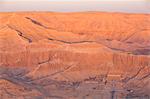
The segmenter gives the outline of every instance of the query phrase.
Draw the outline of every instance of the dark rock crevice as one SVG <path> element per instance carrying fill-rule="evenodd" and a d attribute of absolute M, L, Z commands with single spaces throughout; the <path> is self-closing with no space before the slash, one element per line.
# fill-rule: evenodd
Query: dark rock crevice
<path fill-rule="evenodd" d="M 41 62 L 38 62 L 38 65 L 44 64 L 49 62 L 50 60 L 50 56 L 48 59 Z"/>
<path fill-rule="evenodd" d="M 142 71 L 144 70 L 146 66 L 142 66 L 142 67 L 138 69 L 138 70 L 135 74 L 130 77 L 127 77 L 122 80 L 122 81 L 126 83 L 130 81 L 130 80 L 134 80 L 136 77 L 137 79 L 137 77 L 141 72 Z M 146 75 L 146 77 L 147 77 L 147 76 Z"/>
<path fill-rule="evenodd" d="M 137 49 L 132 52 L 134 55 L 150 55 L 150 49 Z"/>
<path fill-rule="evenodd" d="M 19 36 L 25 39 L 30 43 L 32 43 L 32 39 L 29 38 L 23 35 L 23 32 L 19 31 L 21 30 L 16 29 L 9 25 L 7 25 L 8 27 L 9 28 L 17 32 Z"/>
<path fill-rule="evenodd" d="M 82 40 L 84 41 L 70 41 L 60 40 L 52 38 L 48 38 L 48 40 L 61 42 L 63 43 L 72 44 L 76 44 L 80 43 L 78 44 L 83 43 L 99 43 L 95 41 Z"/>
<path fill-rule="evenodd" d="M 37 21 L 36 20 L 29 17 L 24 17 L 29 20 L 34 24 L 35 24 L 44 28 L 48 29 L 50 28 Z"/>
<path fill-rule="evenodd" d="M 48 78 L 56 75 L 64 72 L 68 70 L 74 66 L 75 65 L 69 65 L 65 67 L 64 68 L 53 73 L 45 76 L 43 76 L 39 78 L 33 79 L 30 81 L 29 82 L 37 81 L 40 80 Z"/>

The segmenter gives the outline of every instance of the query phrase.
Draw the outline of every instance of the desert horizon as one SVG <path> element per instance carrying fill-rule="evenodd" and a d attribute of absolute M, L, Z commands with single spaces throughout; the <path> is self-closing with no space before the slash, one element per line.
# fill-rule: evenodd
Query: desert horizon
<path fill-rule="evenodd" d="M 128 0 L 121 0 L 123 1 L 115 0 L 60 0 L 24 0 L 5 0 L 3 1 L 4 0 L 0 1 L 0 12 L 4 12 L 27 11 L 44 11 L 61 12 L 77 12 L 96 11 L 113 12 L 118 12 L 135 13 L 150 13 L 150 1 L 148 0 L 132 0 L 134 1 Z"/>
<path fill-rule="evenodd" d="M 63 4 L 57 4 L 53 9 L 47 8 L 46 4 L 48 0 L 44 0 L 46 3 L 44 4 L 37 2 L 37 6 L 29 1 L 30 3 L 29 7 L 15 4 L 9 6 L 7 2 L 11 0 L 6 0 L 5 5 L 3 0 L 3 4 L 0 0 L 0 99 L 149 99 L 150 97 L 150 12 L 147 5 L 144 9 L 136 3 L 134 3 L 137 7 L 131 6 L 133 3 L 128 6 L 116 5 L 122 3 L 115 3 L 114 0 L 107 0 L 112 2 L 117 6 L 113 10 L 114 4 L 113 6 L 108 3 L 107 7 L 102 6 L 98 8 L 91 3 L 87 6 L 82 7 L 83 4 L 80 2 L 80 7 L 74 9 L 78 4 L 73 6 L 68 3 L 67 7 L 61 6 L 57 6 Z M 19 2 L 23 4 L 23 1 L 14 0 L 15 2 Z M 34 9 L 30 9 L 31 5 L 33 5 Z M 52 4 L 54 0 L 50 0 Z M 144 0 L 136 0 L 140 2 Z M 68 8 L 72 6 L 72 10 Z M 78 2 L 80 1 L 73 1 L 74 2 Z M 143 1 L 149 2 L 148 0 Z M 86 2 L 86 0 L 81 2 Z M 95 8 L 91 10 L 94 6 Z M 126 0 L 122 0 L 125 1 L 130 1 Z M 148 6 L 150 3 L 147 3 Z"/>

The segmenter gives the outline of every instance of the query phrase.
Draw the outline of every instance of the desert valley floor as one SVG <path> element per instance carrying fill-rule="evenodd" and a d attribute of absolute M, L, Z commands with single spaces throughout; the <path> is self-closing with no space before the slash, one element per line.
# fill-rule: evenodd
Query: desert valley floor
<path fill-rule="evenodd" d="M 91 12 L 58 13 L 54 12 L 12 12 L 8 13 L 0 13 L 0 99 L 149 99 L 150 97 L 150 14 L 139 14 L 117 13 Z"/>

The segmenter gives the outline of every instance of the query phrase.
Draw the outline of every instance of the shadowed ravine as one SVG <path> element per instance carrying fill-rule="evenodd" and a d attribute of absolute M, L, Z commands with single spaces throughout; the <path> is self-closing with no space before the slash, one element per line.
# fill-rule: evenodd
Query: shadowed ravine
<path fill-rule="evenodd" d="M 17 72 L 21 72 L 25 70 L 19 69 L 16 70 L 9 68 L 1 68 L 1 72 L 0 76 L 1 82 L 0 80 L 1 86 L 1 98 L 7 97 L 16 98 L 22 98 L 37 99 L 41 97 L 42 99 L 45 98 L 65 99 L 72 98 L 82 99 L 90 97 L 98 99 L 98 98 L 111 99 L 112 93 L 113 91 L 114 93 L 114 97 L 122 98 L 121 97 L 126 99 L 127 97 L 132 99 L 133 98 L 138 97 L 136 98 L 148 99 L 148 95 L 142 93 L 138 94 L 136 92 L 137 88 L 133 89 L 128 88 L 127 84 L 129 84 L 126 82 L 133 82 L 135 79 L 136 83 L 142 84 L 142 82 L 140 80 L 148 79 L 147 78 L 150 74 L 146 74 L 147 77 L 136 78 L 139 74 L 145 67 L 142 67 L 142 68 L 138 70 L 138 72 L 130 77 L 127 77 L 121 80 L 109 81 L 107 80 L 108 74 L 102 75 L 98 75 L 94 77 L 90 77 L 81 81 L 72 82 L 68 81 L 58 81 L 51 79 L 51 77 L 52 75 L 56 75 L 58 72 L 50 75 L 46 77 L 42 77 L 37 79 L 33 79 L 25 76 L 28 72 L 21 74 L 18 75 Z M 19 90 L 19 92 L 20 94 L 14 92 L 11 90 Z M 142 88 L 141 89 L 141 92 L 143 87 L 144 86 L 142 86 L 137 89 Z M 122 94 L 124 96 L 119 96 Z M 15 70 L 15 73 L 10 73 L 13 72 L 14 72 Z M 59 73 L 63 72 L 64 71 L 59 72 Z M 123 83 L 123 87 L 122 85 Z"/>

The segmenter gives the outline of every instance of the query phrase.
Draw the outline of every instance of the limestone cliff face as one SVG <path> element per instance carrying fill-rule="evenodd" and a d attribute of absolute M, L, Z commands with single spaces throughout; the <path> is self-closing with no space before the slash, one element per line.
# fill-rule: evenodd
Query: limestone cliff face
<path fill-rule="evenodd" d="M 138 14 L 109 13 L 90 12 L 78 13 L 53 13 L 41 12 L 43 13 L 33 12 L 27 13 L 1 13 L 0 16 L 0 67 L 4 68 L 0 70 L 0 73 L 3 74 L 10 75 L 9 73 L 11 73 L 16 76 L 19 74 L 24 77 L 28 77 L 34 81 L 34 79 L 38 79 L 49 78 L 58 81 L 66 81 L 70 82 L 83 81 L 99 76 L 104 80 L 108 81 L 115 80 L 124 84 L 119 88 L 124 88 L 133 87 L 133 81 L 141 81 L 144 83 L 139 82 L 141 86 L 146 84 L 149 87 L 150 63 L 150 15 Z M 15 68 L 20 68 L 24 69 L 24 72 L 21 70 L 12 73 Z M 0 75 L 0 77 L 4 78 L 10 81 L 15 79 L 10 79 L 6 76 Z M 141 92 L 146 93 L 149 88 Z M 35 91 L 38 87 L 33 87 Z M 24 83 L 23 85 L 31 86 Z M 41 94 L 44 92 L 40 90 Z M 6 70 L 2 70 L 5 68 L 7 68 Z M 9 72 L 8 72 L 9 68 L 11 72 Z"/>

